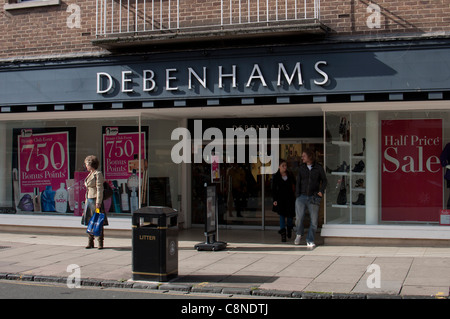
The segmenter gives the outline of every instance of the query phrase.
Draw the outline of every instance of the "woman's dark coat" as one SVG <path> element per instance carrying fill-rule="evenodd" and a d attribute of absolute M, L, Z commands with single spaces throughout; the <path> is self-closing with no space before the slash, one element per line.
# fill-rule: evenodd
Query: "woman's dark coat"
<path fill-rule="evenodd" d="M 288 179 L 284 181 L 281 174 L 279 171 L 273 175 L 272 184 L 272 188 L 273 202 L 277 201 L 277 206 L 273 206 L 273 211 L 285 217 L 295 217 L 295 187 L 296 183 L 294 175 L 288 171 L 287 172 Z"/>

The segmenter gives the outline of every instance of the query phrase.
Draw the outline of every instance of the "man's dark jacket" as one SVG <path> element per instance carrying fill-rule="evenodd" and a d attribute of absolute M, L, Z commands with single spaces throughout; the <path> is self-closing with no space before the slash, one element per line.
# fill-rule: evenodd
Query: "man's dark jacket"
<path fill-rule="evenodd" d="M 323 192 L 321 193 L 324 194 L 327 184 L 327 180 L 325 172 L 322 166 L 318 163 L 314 162 L 310 171 L 306 163 L 300 165 L 298 174 L 296 182 L 296 197 L 303 195 L 311 196 L 315 195 L 319 192 Z"/>

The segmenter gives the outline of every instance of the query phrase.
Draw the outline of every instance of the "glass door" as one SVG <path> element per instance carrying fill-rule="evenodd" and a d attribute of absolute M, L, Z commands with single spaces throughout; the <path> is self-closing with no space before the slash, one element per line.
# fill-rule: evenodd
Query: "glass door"
<path fill-rule="evenodd" d="M 245 147 L 246 158 L 244 163 L 238 163 L 236 145 L 233 154 L 227 152 L 225 144 L 223 148 L 223 163 L 209 164 L 205 162 L 192 164 L 192 224 L 204 224 L 204 204 L 206 201 L 206 185 L 216 185 L 218 205 L 219 225 L 234 226 L 256 226 L 261 227 L 262 223 L 262 188 L 261 184 L 262 180 L 259 171 L 259 160 L 253 164 L 249 154 L 249 146 L 248 143 Z M 211 154 L 212 157 L 217 154 Z"/>
<path fill-rule="evenodd" d="M 204 224 L 205 215 L 206 191 L 205 185 L 216 185 L 218 204 L 219 225 L 224 225 L 228 227 L 252 227 L 261 228 L 279 226 L 279 215 L 272 211 L 273 204 L 272 191 L 272 174 L 260 174 L 262 164 L 259 158 L 249 158 L 249 144 L 245 146 L 246 154 L 245 163 L 238 163 L 236 147 L 233 155 L 228 153 L 224 144 L 223 163 L 209 164 L 205 162 L 192 164 L 192 224 Z M 279 157 L 286 160 L 290 171 L 297 176 L 303 150 L 310 148 L 314 149 L 319 163 L 323 165 L 323 139 L 313 139 L 309 140 L 280 140 Z M 323 207 L 321 207 L 319 215 L 319 225 L 323 224 Z M 267 153 L 271 152 L 270 145 Z M 204 145 L 201 151 L 203 153 Z"/>
<path fill-rule="evenodd" d="M 280 142 L 280 151 L 279 158 L 286 160 L 289 171 L 297 178 L 299 167 L 302 163 L 301 155 L 304 150 L 309 148 L 315 151 L 317 160 L 322 166 L 324 162 L 323 140 L 321 139 L 297 140 L 289 139 L 282 139 Z M 272 191 L 272 175 L 264 175 L 264 222 L 263 227 L 275 226 L 279 226 L 279 215 L 272 211 L 273 204 Z M 323 224 L 324 212 L 323 204 L 322 203 L 319 213 L 319 226 Z M 307 213 L 306 222 L 308 222 L 309 215 Z"/>

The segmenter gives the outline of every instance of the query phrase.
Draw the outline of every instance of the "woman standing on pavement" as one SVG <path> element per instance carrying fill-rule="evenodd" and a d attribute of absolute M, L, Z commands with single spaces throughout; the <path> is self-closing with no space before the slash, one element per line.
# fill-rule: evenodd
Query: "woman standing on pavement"
<path fill-rule="evenodd" d="M 82 224 L 87 226 L 91 217 L 92 217 L 95 212 L 97 208 L 104 213 L 103 200 L 103 189 L 104 178 L 102 173 L 98 169 L 99 165 L 99 161 L 97 157 L 92 155 L 86 157 L 84 162 L 87 170 L 89 171 L 89 175 L 85 178 L 86 194 L 85 209 L 82 218 Z M 88 234 L 88 244 L 85 248 L 87 249 L 94 248 L 94 237 L 95 236 Z M 98 249 L 103 249 L 104 235 L 103 227 L 101 234 L 98 238 Z M 108 221 L 105 213 L 105 217 L 103 225 L 108 225 Z"/>
<path fill-rule="evenodd" d="M 287 161 L 280 159 L 278 172 L 273 175 L 272 183 L 273 205 L 273 211 L 279 213 L 280 223 L 280 228 L 279 233 L 281 236 L 281 241 L 286 243 L 286 237 L 291 239 L 293 226 L 293 218 L 295 215 L 295 184 L 296 184 L 294 175 L 287 170 Z"/>

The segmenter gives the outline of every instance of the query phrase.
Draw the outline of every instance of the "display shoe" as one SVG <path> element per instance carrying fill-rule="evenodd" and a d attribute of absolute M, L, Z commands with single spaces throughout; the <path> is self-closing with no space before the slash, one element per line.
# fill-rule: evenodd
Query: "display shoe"
<path fill-rule="evenodd" d="M 355 188 L 365 188 L 364 183 L 364 179 L 357 179 L 355 183 L 356 183 Z"/>
<path fill-rule="evenodd" d="M 353 205 L 365 205 L 365 195 L 363 193 L 359 193 L 358 196 L 358 197 L 357 201 L 353 202 Z"/>
<path fill-rule="evenodd" d="M 345 117 L 341 117 L 339 127 L 339 134 L 341 138 L 342 141 L 346 141 L 347 139 L 347 121 Z"/>
<path fill-rule="evenodd" d="M 363 143 L 363 148 L 362 152 L 353 154 L 355 156 L 363 156 L 365 151 L 366 143 L 366 138 L 364 138 L 362 139 Z"/>
<path fill-rule="evenodd" d="M 334 170 L 331 172 L 349 172 L 350 166 L 345 162 L 347 161 L 343 161 L 343 163 Z"/>
<path fill-rule="evenodd" d="M 358 162 L 353 169 L 352 172 L 362 172 L 364 170 L 365 166 L 364 162 L 362 160 Z"/>

